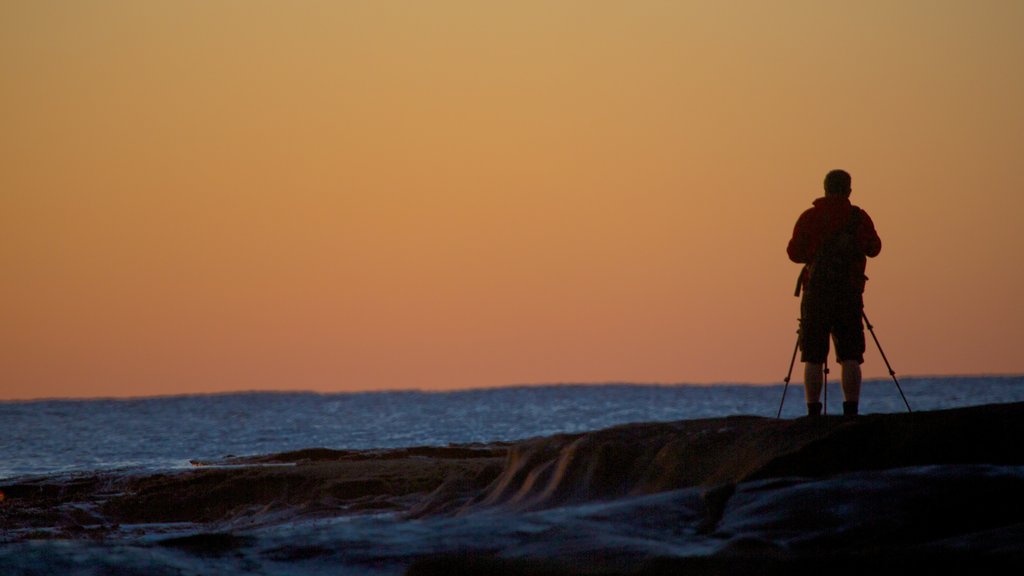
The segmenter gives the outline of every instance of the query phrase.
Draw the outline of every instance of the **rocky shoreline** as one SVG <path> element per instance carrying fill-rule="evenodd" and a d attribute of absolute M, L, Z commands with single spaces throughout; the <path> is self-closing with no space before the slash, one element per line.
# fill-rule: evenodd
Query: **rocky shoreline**
<path fill-rule="evenodd" d="M 426 545 L 407 535 L 421 552 L 395 557 L 400 541 L 379 550 L 388 567 L 413 574 L 726 573 L 805 573 L 816 567 L 846 573 L 971 563 L 1019 560 L 1024 548 L 1024 516 L 1020 496 L 1024 487 L 1024 402 L 918 413 L 778 420 L 751 416 L 619 426 L 593 432 L 537 438 L 514 443 L 360 451 L 318 449 L 193 463 L 193 469 L 155 474 L 79 474 L 0 481 L 0 559 L 37 543 L 76 542 L 86 544 L 92 558 L 102 558 L 104 547 L 159 547 L 214 563 L 242 555 L 258 563 L 267 555 L 267 533 L 340 518 L 390 518 L 395 531 L 454 528 L 468 540 Z M 574 546 L 515 526 L 540 523 L 555 531 L 585 521 Z M 472 529 L 508 534 L 485 546 L 475 544 Z M 327 542 L 313 559 L 340 559 Z M 622 547 L 613 559 L 601 554 Z"/>

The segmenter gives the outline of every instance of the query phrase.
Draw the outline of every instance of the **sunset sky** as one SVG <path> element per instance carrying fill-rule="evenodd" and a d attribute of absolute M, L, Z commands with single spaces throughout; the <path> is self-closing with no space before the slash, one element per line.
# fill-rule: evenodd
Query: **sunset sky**
<path fill-rule="evenodd" d="M 0 399 L 146 395 L 252 390 L 432 390 L 559 382 L 782 383 L 795 341 L 799 302 L 792 294 L 799 267 L 784 252 L 795 220 L 819 196 L 827 170 L 845 167 L 853 176 L 853 202 L 869 211 L 883 242 L 882 254 L 869 262 L 866 310 L 899 375 L 1024 373 L 1024 1 L 612 1 L 0 0 Z M 886 368 L 869 338 L 865 377 L 887 377 Z"/>

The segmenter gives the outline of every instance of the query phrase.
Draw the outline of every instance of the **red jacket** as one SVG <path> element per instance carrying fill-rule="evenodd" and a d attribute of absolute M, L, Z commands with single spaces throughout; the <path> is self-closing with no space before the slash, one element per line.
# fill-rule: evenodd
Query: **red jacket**
<path fill-rule="evenodd" d="M 795 225 L 792 237 L 787 248 L 789 258 L 794 262 L 804 264 L 812 262 L 821 244 L 840 230 L 845 227 L 854 207 L 845 196 L 826 196 L 813 201 L 813 207 L 802 213 Z M 866 257 L 876 257 L 881 251 L 881 242 L 871 219 L 865 211 L 861 210 L 861 218 L 856 230 L 855 237 L 863 254 L 851 263 L 850 282 L 862 292 L 865 279 Z M 807 274 L 806 267 L 800 280 L 806 288 Z"/>

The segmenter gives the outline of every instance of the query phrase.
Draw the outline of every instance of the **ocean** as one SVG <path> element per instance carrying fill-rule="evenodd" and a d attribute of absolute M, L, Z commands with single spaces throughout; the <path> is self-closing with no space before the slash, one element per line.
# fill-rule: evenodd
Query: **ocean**
<path fill-rule="evenodd" d="M 161 471 L 191 467 L 190 461 L 275 453 L 316 447 L 351 450 L 515 441 L 540 436 L 589 431 L 632 422 L 659 422 L 739 415 L 776 416 L 783 396 L 783 385 L 688 385 L 577 384 L 569 385 L 525 386 L 436 393 L 412 391 L 325 394 L 294 392 L 224 394 L 126 399 L 20 401 L 0 403 L 0 478 L 102 471 Z M 900 385 L 913 411 L 1024 401 L 1024 376 L 901 378 Z M 865 381 L 862 391 L 861 413 L 893 413 L 907 410 L 893 379 Z M 781 417 L 792 418 L 804 414 L 803 386 L 794 381 L 787 392 Z M 829 385 L 828 412 L 841 414 L 841 391 L 835 382 Z"/>

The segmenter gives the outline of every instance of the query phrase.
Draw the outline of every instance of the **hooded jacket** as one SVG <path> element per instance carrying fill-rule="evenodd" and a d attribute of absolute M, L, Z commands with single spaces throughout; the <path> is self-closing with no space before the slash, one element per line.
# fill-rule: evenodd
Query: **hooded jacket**
<path fill-rule="evenodd" d="M 822 244 L 846 226 L 854 208 L 847 197 L 836 195 L 828 195 L 814 200 L 813 207 L 802 213 L 795 225 L 792 237 L 788 244 L 787 251 L 790 260 L 796 263 L 807 264 L 812 263 Z M 849 273 L 851 285 L 858 293 L 863 292 L 865 280 L 866 257 L 876 257 L 881 251 L 881 241 L 875 230 L 873 222 L 866 212 L 858 208 L 861 214 L 860 221 L 855 231 L 854 235 L 861 254 L 852 261 Z M 806 289 L 808 278 L 806 266 L 801 277 L 801 282 Z"/>

